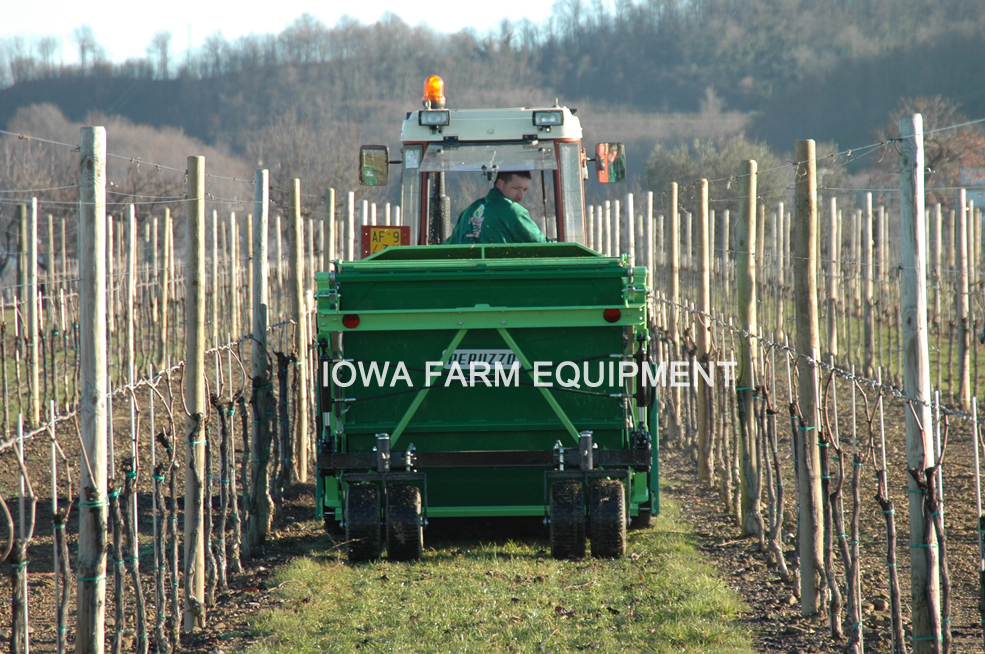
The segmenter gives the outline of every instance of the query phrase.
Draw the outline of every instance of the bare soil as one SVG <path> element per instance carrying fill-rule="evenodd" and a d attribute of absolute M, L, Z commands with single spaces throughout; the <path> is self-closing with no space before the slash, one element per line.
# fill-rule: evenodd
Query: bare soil
<path fill-rule="evenodd" d="M 832 640 L 826 606 L 817 616 L 801 617 L 799 595 L 791 584 L 783 582 L 755 538 L 740 538 L 736 523 L 725 510 L 718 491 L 697 482 L 697 467 L 690 453 L 665 449 L 660 456 L 665 494 L 677 502 L 695 530 L 700 549 L 709 555 L 726 583 L 740 593 L 750 608 L 743 620 L 751 631 L 757 651 L 768 653 L 833 652 L 845 650 L 846 640 Z M 979 613 L 978 543 L 971 421 L 953 419 L 943 465 L 944 512 L 947 536 L 947 553 L 951 582 L 951 614 L 952 652 L 983 652 L 982 617 Z M 885 517 L 876 499 L 875 471 L 870 458 L 865 459 L 860 480 L 860 551 L 865 652 L 891 652 L 891 639 Z M 909 611 L 910 597 L 910 556 L 909 539 L 908 503 L 903 404 L 886 398 L 885 419 L 889 494 L 895 505 L 898 571 L 907 651 L 912 648 Z M 785 487 L 784 551 L 788 566 L 795 557 L 796 509 L 790 447 L 790 422 L 785 410 L 778 417 L 779 447 Z M 845 484 L 843 491 L 846 529 L 852 512 L 850 430 L 845 421 L 851 413 L 840 411 L 842 440 L 846 449 Z M 845 602 L 843 564 L 836 552 L 835 565 Z M 859 440 L 868 438 L 859 399 Z M 875 422 L 875 443 L 879 443 L 878 416 Z M 851 622 L 842 614 L 846 635 Z M 842 399 L 848 393 L 839 388 Z"/>
<path fill-rule="evenodd" d="M 767 653 L 840 652 L 846 643 L 831 639 L 826 614 L 802 618 L 793 587 L 780 580 L 755 539 L 739 537 L 735 524 L 724 511 L 717 491 L 698 483 L 696 465 L 689 453 L 665 448 L 661 463 L 665 496 L 675 501 L 693 526 L 698 546 L 720 571 L 721 579 L 743 597 L 749 608 L 742 618 L 758 651 Z M 269 579 L 277 566 L 314 549 L 333 545 L 315 516 L 313 488 L 309 483 L 286 495 L 276 515 L 273 531 L 256 559 L 245 561 L 243 574 L 229 574 L 229 590 L 217 591 L 215 605 L 209 609 L 208 628 L 183 638 L 182 650 L 212 654 L 243 650 L 251 641 L 251 626 L 258 612 L 279 605 Z M 956 652 L 982 652 L 981 618 L 978 613 L 977 539 L 970 425 L 965 421 L 952 430 L 944 467 L 944 490 L 953 609 L 950 623 Z M 27 443 L 27 460 L 38 501 L 36 534 L 29 550 L 31 637 L 33 652 L 56 652 L 56 640 L 51 521 L 50 440 L 43 436 Z M 863 560 L 863 601 L 867 652 L 890 652 L 884 519 L 875 500 L 874 469 L 867 460 L 862 476 L 861 545 Z M 909 621 L 909 559 L 902 407 L 887 404 L 886 423 L 891 495 L 897 506 L 898 555 L 905 623 Z M 12 450 L 0 454 L 0 489 L 17 521 L 17 473 Z M 143 451 L 139 502 L 142 534 L 150 534 L 149 452 Z M 141 539 L 141 566 L 145 595 L 153 599 L 153 556 L 150 536 Z M 79 448 L 74 426 L 66 425 L 57 436 L 73 466 L 73 476 L 77 484 Z M 10 647 L 10 609 L 0 612 L 0 647 Z M 0 565 L 0 597 L 10 598 L 10 565 Z M 788 490 L 785 511 L 788 518 L 784 531 L 794 534 L 795 499 Z M 76 508 L 68 524 L 69 550 L 76 551 L 78 521 Z M 782 463 L 787 490 L 792 488 L 790 456 L 786 454 Z M 778 415 L 781 441 L 789 444 L 789 421 Z M 795 546 L 792 536 L 783 540 L 789 563 Z M 132 648 L 132 622 L 125 625 L 125 647 Z M 116 421 L 118 437 L 128 428 L 128 416 Z M 107 636 L 114 631 L 111 603 L 107 609 Z M 851 511 L 850 491 L 845 485 L 845 516 Z M 132 593 L 127 592 L 128 614 L 132 614 Z M 0 539 L 6 540 L 6 526 L 0 524 Z M 149 604 L 148 624 L 153 625 L 153 607 Z M 75 620 L 73 593 L 71 622 Z M 112 602 L 111 580 L 107 599 Z"/>

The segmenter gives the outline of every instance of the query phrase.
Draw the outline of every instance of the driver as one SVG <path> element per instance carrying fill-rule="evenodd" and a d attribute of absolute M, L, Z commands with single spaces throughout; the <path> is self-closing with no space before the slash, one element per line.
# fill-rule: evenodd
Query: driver
<path fill-rule="evenodd" d="M 493 187 L 485 197 L 473 203 L 461 213 L 455 226 L 447 242 L 453 244 L 539 243 L 546 242 L 546 238 L 524 207 L 520 203 L 531 186 L 531 176 L 530 171 L 498 172 Z"/>

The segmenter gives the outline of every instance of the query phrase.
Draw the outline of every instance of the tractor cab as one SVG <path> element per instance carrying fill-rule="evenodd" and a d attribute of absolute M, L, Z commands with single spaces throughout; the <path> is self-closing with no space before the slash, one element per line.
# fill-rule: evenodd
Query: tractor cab
<path fill-rule="evenodd" d="M 446 109 L 442 80 L 434 75 L 425 82 L 424 108 L 408 113 L 401 129 L 401 160 L 392 161 L 387 146 L 369 145 L 360 149 L 360 180 L 363 185 L 380 186 L 388 183 L 390 165 L 401 166 L 401 205 L 404 225 L 410 226 L 412 245 L 442 244 L 449 235 L 461 211 L 488 192 L 498 172 L 527 171 L 531 174 L 531 188 L 522 204 L 550 241 L 586 244 L 584 181 L 588 179 L 590 161 L 595 164 L 597 180 L 602 183 L 621 182 L 625 177 L 625 149 L 621 143 L 599 143 L 590 159 L 582 145 L 582 129 L 576 110 L 560 106 L 487 109 Z"/>

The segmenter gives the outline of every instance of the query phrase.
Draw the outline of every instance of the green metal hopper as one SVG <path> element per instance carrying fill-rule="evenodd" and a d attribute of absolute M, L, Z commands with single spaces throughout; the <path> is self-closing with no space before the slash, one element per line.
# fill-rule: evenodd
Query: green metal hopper
<path fill-rule="evenodd" d="M 317 505 L 329 528 L 345 526 L 351 559 L 377 558 L 385 544 L 392 559 L 419 558 L 428 517 L 545 516 L 550 522 L 555 557 L 583 556 L 587 524 L 591 528 L 592 554 L 618 557 L 624 549 L 626 521 L 644 522 L 659 511 L 656 418 L 653 389 L 619 371 L 647 365 L 646 268 L 630 268 L 624 259 L 604 257 L 576 243 L 391 247 L 359 262 L 334 262 L 332 271 L 318 274 L 318 340 L 321 354 Z"/>

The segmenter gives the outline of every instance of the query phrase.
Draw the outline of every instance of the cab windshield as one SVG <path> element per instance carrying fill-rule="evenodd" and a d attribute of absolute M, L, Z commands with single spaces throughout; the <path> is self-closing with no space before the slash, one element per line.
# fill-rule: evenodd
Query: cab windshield
<path fill-rule="evenodd" d="M 557 206 L 555 188 L 555 171 L 559 169 L 554 142 L 541 142 L 532 144 L 512 143 L 490 143 L 472 144 L 450 147 L 442 144 L 430 145 L 425 151 L 421 166 L 428 184 L 428 197 L 432 196 L 438 181 L 436 173 L 443 173 L 445 194 L 449 199 L 448 227 L 454 227 L 460 214 L 474 201 L 485 196 L 493 186 L 493 181 L 499 172 L 524 171 L 531 172 L 531 185 L 522 203 L 548 240 L 557 240 Z"/>
<path fill-rule="evenodd" d="M 426 243 L 442 242 L 457 222 L 459 216 L 469 205 L 489 193 L 498 172 L 528 171 L 532 174 L 530 188 L 521 202 L 548 240 L 559 240 L 558 219 L 563 196 L 560 180 L 561 167 L 571 166 L 570 175 L 576 183 L 580 181 L 579 144 L 546 140 L 537 142 L 430 143 L 404 147 L 404 167 L 405 202 L 417 195 L 420 211 L 417 215 L 420 234 L 427 234 Z M 565 200 L 580 220 L 583 203 L 579 187 L 578 197 Z M 563 155 L 569 150 L 575 155 L 567 164 Z M 438 225 L 442 226 L 442 236 L 438 236 Z M 559 148 L 565 151 L 559 158 Z"/>

